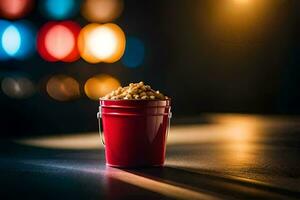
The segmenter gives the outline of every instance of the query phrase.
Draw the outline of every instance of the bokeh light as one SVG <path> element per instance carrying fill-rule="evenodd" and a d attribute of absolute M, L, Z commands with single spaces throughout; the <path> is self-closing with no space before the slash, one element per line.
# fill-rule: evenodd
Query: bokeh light
<path fill-rule="evenodd" d="M 8 21 L 4 20 L 0 20 L 0 60 L 6 60 L 10 58 L 10 57 L 3 48 L 2 41 L 2 37 L 4 32 L 10 24 Z"/>
<path fill-rule="evenodd" d="M 37 44 L 38 51 L 42 58 L 48 61 L 53 62 L 58 61 L 71 62 L 79 59 L 79 54 L 77 46 L 77 38 L 80 31 L 80 26 L 74 22 L 70 21 L 65 21 L 61 22 L 49 22 L 42 27 L 38 35 L 38 46 Z"/>
<path fill-rule="evenodd" d="M 78 81 L 71 77 L 66 75 L 53 75 L 48 81 L 46 86 L 46 90 L 49 96 L 58 101 L 67 101 L 75 99 L 79 97 L 80 95 L 80 89 Z"/>
<path fill-rule="evenodd" d="M 30 97 L 34 92 L 35 91 L 35 87 L 32 81 L 24 76 L 15 76 L 17 77 L 11 76 L 13 77 L 6 77 L 2 80 L 1 85 L 1 86 L 3 93 L 7 95 L 8 97 L 13 98 L 19 99 L 26 98 Z"/>
<path fill-rule="evenodd" d="M 14 57 L 18 59 L 24 59 L 28 58 L 34 54 L 36 47 L 36 28 L 28 21 L 23 20 L 14 23 L 17 28 L 19 32 L 21 37 L 21 41 L 19 50 L 17 52 Z"/>
<path fill-rule="evenodd" d="M 93 100 L 97 100 L 101 97 L 105 96 L 108 93 L 120 87 L 120 82 L 115 78 L 109 75 L 103 74 L 98 75 L 94 76 L 87 80 L 84 86 L 84 90 L 86 94 L 89 98 Z"/>
<path fill-rule="evenodd" d="M 122 12 L 123 8 L 123 1 L 121 0 L 85 0 L 82 5 L 81 10 L 82 15 L 89 21 L 94 22 L 102 22 L 100 23 L 110 22 L 119 17 Z"/>
<path fill-rule="evenodd" d="M 143 63 L 145 55 L 145 48 L 143 42 L 139 39 L 135 37 L 128 37 L 126 41 L 126 46 L 124 55 L 122 58 L 122 62 L 126 67 L 133 68 L 140 66 Z"/>
<path fill-rule="evenodd" d="M 106 59 L 112 56 L 112 55 L 116 50 L 117 45 L 117 41 L 112 30 L 108 28 L 104 27 L 100 26 L 102 27 L 98 27 L 90 33 L 89 37 L 87 41 L 87 48 L 91 50 L 91 53 L 96 57 L 102 60 Z"/>
<path fill-rule="evenodd" d="M 47 18 L 58 20 L 62 20 L 70 18 L 76 15 L 79 10 L 81 2 L 81 0 L 43 0 L 41 1 L 40 2 L 40 9 L 42 14 L 46 15 Z"/>
<path fill-rule="evenodd" d="M 7 27 L 3 33 L 1 40 L 2 45 L 5 52 L 10 56 L 11 56 L 15 55 L 18 50 L 19 50 L 21 41 L 21 37 L 19 32 L 17 28 L 13 25 L 11 25 Z"/>
<path fill-rule="evenodd" d="M 1 0 L 0 3 L 0 16 L 9 19 L 17 19 L 22 17 L 29 13 L 32 10 L 34 2 L 33 0 Z"/>
<path fill-rule="evenodd" d="M 61 25 L 56 25 L 50 29 L 45 39 L 45 45 L 47 50 L 50 54 L 58 59 L 62 59 L 68 55 L 72 50 L 74 47 L 75 41 L 71 31 L 67 28 Z"/>
<path fill-rule="evenodd" d="M 78 47 L 80 55 L 84 60 L 90 63 L 96 63 L 100 62 L 100 60 L 93 56 L 90 51 L 87 47 L 87 46 L 86 42 L 88 37 L 92 30 L 93 30 L 100 25 L 95 23 L 94 23 L 86 25 L 84 28 L 81 29 L 81 30 L 78 37 Z"/>
<path fill-rule="evenodd" d="M 99 24 L 93 23 L 84 27 L 81 31 L 78 38 L 78 46 L 81 57 L 88 62 L 93 63 L 103 62 L 112 63 L 117 61 L 121 58 L 124 53 L 125 49 L 125 44 L 126 42 L 125 35 L 121 28 L 115 24 L 111 23 L 101 25 Z"/>
<path fill-rule="evenodd" d="M 10 58 L 23 59 L 27 58 L 34 52 L 35 48 L 35 30 L 33 26 L 29 22 L 25 21 L 19 21 L 17 22 L 13 22 L 9 23 L 9 22 L 0 23 L 1 28 L 0 29 L 1 43 L 0 56 L 4 58 Z M 2 25 L 6 24 L 5 27 Z"/>

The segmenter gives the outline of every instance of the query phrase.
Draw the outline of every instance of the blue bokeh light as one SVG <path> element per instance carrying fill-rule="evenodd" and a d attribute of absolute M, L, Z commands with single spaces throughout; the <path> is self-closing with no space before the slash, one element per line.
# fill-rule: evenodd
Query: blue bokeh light
<path fill-rule="evenodd" d="M 18 51 L 20 48 L 21 40 L 21 36 L 19 30 L 13 25 L 9 25 L 4 31 L 1 38 L 2 45 L 4 50 L 8 55 L 13 57 Z"/>
<path fill-rule="evenodd" d="M 10 22 L 2 20 L 0 20 L 0 60 L 6 60 L 11 58 L 20 59 L 24 59 L 29 57 L 35 50 L 35 35 L 36 37 L 35 29 L 29 22 L 25 21 Z"/>
<path fill-rule="evenodd" d="M 41 11 L 44 14 L 46 14 L 46 16 L 52 19 L 58 20 L 62 20 L 67 19 L 76 15 L 79 10 L 80 6 L 81 0 L 44 0 L 39 2 L 42 4 L 40 5 Z"/>
<path fill-rule="evenodd" d="M 30 22 L 26 21 L 19 21 L 15 23 L 16 28 L 17 27 L 19 32 L 21 36 L 21 41 L 19 50 L 18 50 L 14 56 L 15 58 L 19 59 L 23 59 L 27 58 L 33 54 L 36 48 L 36 30 Z"/>
<path fill-rule="evenodd" d="M 126 46 L 124 56 L 123 54 L 122 62 L 125 66 L 130 68 L 134 68 L 138 67 L 143 63 L 145 55 L 145 48 L 143 42 L 139 39 L 135 37 L 128 37 L 126 41 Z"/>
<path fill-rule="evenodd" d="M 10 57 L 4 49 L 2 43 L 2 37 L 4 32 L 7 28 L 8 26 L 9 28 L 10 24 L 8 21 L 4 20 L 0 20 L 0 60 L 6 60 L 10 58 Z"/>

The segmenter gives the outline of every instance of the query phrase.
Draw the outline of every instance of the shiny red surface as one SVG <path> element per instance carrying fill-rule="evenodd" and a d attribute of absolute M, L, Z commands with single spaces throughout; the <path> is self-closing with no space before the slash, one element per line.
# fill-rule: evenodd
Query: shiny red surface
<path fill-rule="evenodd" d="M 100 100 L 102 116 L 102 122 L 105 141 L 105 146 L 106 164 L 110 166 L 121 167 L 161 166 L 164 164 L 166 147 L 166 143 L 169 120 L 168 115 L 170 111 L 170 100 L 161 101 L 155 100 Z"/>

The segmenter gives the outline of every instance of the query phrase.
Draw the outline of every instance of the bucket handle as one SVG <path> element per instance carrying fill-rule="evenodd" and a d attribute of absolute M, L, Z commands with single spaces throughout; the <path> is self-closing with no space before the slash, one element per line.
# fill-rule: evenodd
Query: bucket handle
<path fill-rule="evenodd" d="M 101 106 L 99 106 L 99 112 L 97 114 L 98 123 L 99 133 L 101 140 L 101 141 L 105 148 L 105 146 L 104 134 L 102 132 L 102 117 Z M 169 109 L 168 118 L 168 125 L 167 136 L 169 133 L 170 125 L 171 117 L 172 119 L 172 114 L 171 109 Z"/>
<path fill-rule="evenodd" d="M 168 123 L 167 134 L 167 138 L 169 136 L 170 128 L 170 124 L 172 116 L 171 107 L 169 108 L 168 117 Z"/>
<path fill-rule="evenodd" d="M 99 108 L 99 112 L 97 114 L 98 123 L 99 133 L 101 140 L 101 141 L 105 148 L 105 142 L 103 137 L 104 137 L 103 133 L 102 132 L 102 127 L 101 129 L 102 125 L 102 119 L 101 121 L 102 116 L 101 109 L 101 105 Z"/>

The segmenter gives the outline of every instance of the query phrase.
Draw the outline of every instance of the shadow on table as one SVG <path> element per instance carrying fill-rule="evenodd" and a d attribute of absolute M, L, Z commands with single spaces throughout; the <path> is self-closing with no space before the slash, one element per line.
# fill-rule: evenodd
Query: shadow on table
<path fill-rule="evenodd" d="M 229 198 L 227 197 L 242 199 L 262 199 L 269 198 L 273 199 L 282 198 L 293 198 L 297 199 L 300 198 L 300 192 L 281 188 L 275 186 L 269 185 L 259 182 L 244 179 L 240 178 L 221 175 L 216 175 L 211 172 L 204 170 L 197 169 L 197 171 L 191 171 L 191 169 L 185 168 L 178 168 L 171 166 L 166 166 L 162 168 L 152 168 L 142 169 L 124 170 L 124 171 L 153 180 L 177 186 L 195 191 L 201 192 L 209 194 L 223 198 Z"/>
<path fill-rule="evenodd" d="M 28 183 L 26 189 L 30 191 L 34 188 L 41 188 L 41 191 L 46 191 L 54 185 L 58 185 L 57 189 L 63 194 L 74 189 L 84 196 L 89 194 L 94 197 L 105 196 L 99 193 L 113 194 L 118 193 L 117 197 L 124 197 L 132 199 L 133 195 L 140 197 L 147 195 L 154 199 L 161 198 L 157 190 L 150 190 L 137 184 L 134 179 L 145 178 L 145 183 L 149 183 L 149 187 L 155 187 L 151 181 L 156 181 L 156 183 L 165 183 L 166 185 L 173 186 L 191 191 L 201 194 L 208 194 L 222 198 L 251 199 L 257 199 L 300 198 L 300 192 L 282 188 L 236 177 L 228 176 L 201 169 L 180 168 L 176 166 L 166 166 L 162 168 L 126 169 L 116 169 L 118 176 L 110 176 L 109 168 L 105 168 L 105 160 L 103 150 L 64 150 L 46 149 L 21 145 L 13 143 L 2 143 L 0 147 L 0 159 L 2 175 L 12 186 L 10 191 L 14 191 L 16 188 L 24 188 L 24 183 Z M 83 188 L 82 185 L 89 185 L 88 189 Z M 127 179 L 121 178 L 127 175 Z M 105 189 L 99 191 L 101 187 Z M 172 190 L 172 187 L 166 187 L 168 188 Z M 128 179 L 133 178 L 133 180 Z"/>

